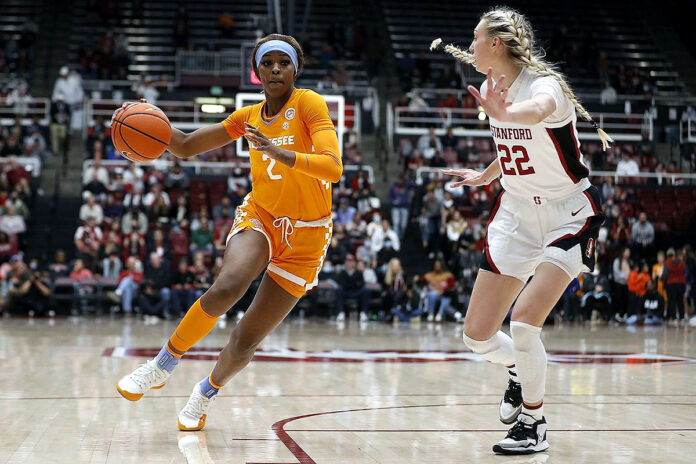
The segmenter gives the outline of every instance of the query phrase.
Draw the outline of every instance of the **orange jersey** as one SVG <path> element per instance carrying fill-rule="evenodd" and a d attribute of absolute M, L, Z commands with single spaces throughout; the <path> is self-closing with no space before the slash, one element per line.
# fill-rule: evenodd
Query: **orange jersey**
<path fill-rule="evenodd" d="M 326 103 L 320 95 L 308 89 L 294 89 L 288 101 L 272 119 L 268 120 L 262 114 L 265 101 L 257 104 L 239 109 L 232 113 L 222 124 L 232 139 L 237 139 L 245 133 L 244 122 L 248 122 L 259 129 L 274 145 L 297 153 L 295 167 L 289 167 L 250 147 L 250 157 L 252 180 L 252 197 L 255 203 L 276 217 L 287 217 L 300 220 L 311 221 L 330 216 L 332 199 L 331 183 L 309 175 L 301 171 L 313 172 L 310 168 L 311 157 L 325 157 L 320 153 L 316 153 L 313 141 L 321 136 L 320 131 L 335 131 Z M 328 161 L 342 169 L 341 161 L 337 151 Z"/>

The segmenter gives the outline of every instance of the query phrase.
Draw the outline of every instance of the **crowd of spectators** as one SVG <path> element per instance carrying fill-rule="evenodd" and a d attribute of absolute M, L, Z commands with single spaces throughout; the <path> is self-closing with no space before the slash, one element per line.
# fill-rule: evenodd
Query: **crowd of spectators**
<path fill-rule="evenodd" d="M 36 18 L 30 16 L 23 24 L 20 31 L 16 33 L 4 32 L 0 34 L 0 75 L 9 75 L 28 78 L 30 77 L 32 67 L 31 64 L 34 53 L 34 47 L 37 41 L 39 28 Z"/>

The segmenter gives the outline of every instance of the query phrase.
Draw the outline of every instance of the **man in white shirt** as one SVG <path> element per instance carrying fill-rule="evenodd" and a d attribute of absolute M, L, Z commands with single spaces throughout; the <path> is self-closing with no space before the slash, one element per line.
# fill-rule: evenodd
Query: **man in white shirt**
<path fill-rule="evenodd" d="M 109 177 L 108 172 L 106 168 L 102 166 L 99 160 L 95 159 L 92 165 L 85 170 L 83 176 L 83 185 L 87 184 L 93 180 L 96 173 L 96 179 L 100 182 L 106 187 L 109 183 Z"/>
<path fill-rule="evenodd" d="M 433 157 L 436 151 L 442 151 L 443 147 L 441 142 L 439 138 L 435 133 L 435 126 L 430 126 L 428 134 L 420 136 L 417 143 L 417 147 L 419 151 L 423 154 L 426 159 L 429 159 Z"/>
<path fill-rule="evenodd" d="M 639 174 L 640 170 L 638 164 L 627 152 L 623 152 L 622 159 L 618 162 L 616 170 L 616 174 L 620 176 L 633 176 Z"/>
<path fill-rule="evenodd" d="M 608 104 L 612 104 L 616 103 L 617 97 L 617 92 L 612 86 L 609 80 L 605 80 L 605 88 L 601 91 L 600 96 L 600 103 L 603 105 Z"/>
<path fill-rule="evenodd" d="M 91 193 L 87 192 L 86 197 L 87 203 L 83 204 L 80 209 L 79 215 L 79 219 L 86 222 L 91 219 L 94 219 L 96 224 L 101 224 L 103 220 L 103 211 L 101 205 L 96 202 L 94 197 Z"/>

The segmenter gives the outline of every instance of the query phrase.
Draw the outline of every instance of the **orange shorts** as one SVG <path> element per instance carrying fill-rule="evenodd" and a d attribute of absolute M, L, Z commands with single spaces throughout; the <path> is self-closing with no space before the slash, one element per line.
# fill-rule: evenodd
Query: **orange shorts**
<path fill-rule="evenodd" d="M 285 217 L 277 218 L 256 204 L 248 194 L 241 205 L 237 207 L 235 221 L 227 238 L 227 242 L 236 234 L 247 229 L 257 230 L 267 238 L 269 250 L 269 263 L 267 270 L 271 278 L 287 292 L 299 298 L 318 283 L 317 278 L 331 240 L 333 226 L 331 217 L 309 222 L 292 219 Z"/>

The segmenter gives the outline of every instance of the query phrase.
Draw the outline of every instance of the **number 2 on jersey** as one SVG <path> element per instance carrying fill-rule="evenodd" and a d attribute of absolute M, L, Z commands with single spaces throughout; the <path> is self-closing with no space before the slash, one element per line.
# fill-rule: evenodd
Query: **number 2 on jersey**
<path fill-rule="evenodd" d="M 525 147 L 520 145 L 514 145 L 511 149 L 505 145 L 499 144 L 496 148 L 504 154 L 500 157 L 501 169 L 505 175 L 525 175 L 534 174 L 536 170 L 531 166 L 523 166 L 524 163 L 528 163 L 530 160 Z M 521 156 L 515 158 L 516 171 L 514 167 L 508 167 L 507 163 L 511 163 L 513 154 L 521 154 Z"/>
<path fill-rule="evenodd" d="M 282 175 L 280 174 L 273 174 L 272 170 L 275 165 L 276 161 L 275 159 L 271 159 L 267 154 L 263 154 L 262 156 L 262 160 L 265 161 L 269 159 L 270 159 L 270 162 L 267 168 L 267 172 L 271 180 L 277 180 L 282 179 Z"/>

